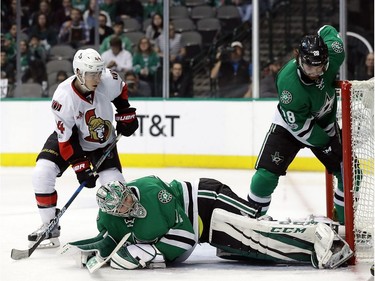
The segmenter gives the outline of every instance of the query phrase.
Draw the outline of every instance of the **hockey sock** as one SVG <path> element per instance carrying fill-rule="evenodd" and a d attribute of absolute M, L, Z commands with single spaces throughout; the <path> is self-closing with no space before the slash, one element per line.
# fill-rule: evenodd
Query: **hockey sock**
<path fill-rule="evenodd" d="M 55 189 L 55 184 L 57 175 L 60 171 L 57 165 L 51 161 L 43 159 L 39 159 L 37 162 L 33 172 L 32 182 L 35 194 L 35 196 L 40 215 L 43 223 L 49 223 L 51 219 L 55 217 L 55 209 L 57 202 L 57 193 Z"/>
<path fill-rule="evenodd" d="M 248 196 L 248 202 L 254 202 L 262 206 L 261 214 L 264 215 L 267 211 L 270 204 L 271 199 L 271 195 L 276 187 L 278 183 L 279 176 L 264 169 L 260 168 L 256 172 L 252 178 L 249 195 Z"/>
<path fill-rule="evenodd" d="M 345 219 L 344 214 L 344 196 L 343 185 L 342 174 L 339 172 L 334 173 L 334 174 L 337 180 L 337 189 L 335 190 L 334 201 L 335 210 L 335 214 L 337 217 L 337 219 L 340 224 L 344 224 Z"/>

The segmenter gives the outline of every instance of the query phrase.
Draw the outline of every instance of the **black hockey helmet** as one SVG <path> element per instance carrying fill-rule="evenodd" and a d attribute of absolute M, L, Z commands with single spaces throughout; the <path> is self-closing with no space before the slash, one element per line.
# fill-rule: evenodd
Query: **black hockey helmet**
<path fill-rule="evenodd" d="M 317 66 L 326 65 L 328 62 L 328 49 L 322 38 L 318 35 L 308 35 L 303 37 L 300 43 L 298 51 L 299 51 L 299 64 L 306 64 L 312 66 Z"/>

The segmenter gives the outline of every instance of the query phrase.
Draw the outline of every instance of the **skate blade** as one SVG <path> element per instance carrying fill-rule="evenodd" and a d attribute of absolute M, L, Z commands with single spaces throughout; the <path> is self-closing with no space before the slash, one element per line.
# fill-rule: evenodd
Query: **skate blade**
<path fill-rule="evenodd" d="M 60 246 L 60 243 L 59 238 L 49 238 L 51 239 L 46 239 L 41 242 L 38 246 L 37 249 L 43 249 L 56 248 Z M 35 243 L 34 241 L 29 241 L 29 247 L 32 247 Z"/>

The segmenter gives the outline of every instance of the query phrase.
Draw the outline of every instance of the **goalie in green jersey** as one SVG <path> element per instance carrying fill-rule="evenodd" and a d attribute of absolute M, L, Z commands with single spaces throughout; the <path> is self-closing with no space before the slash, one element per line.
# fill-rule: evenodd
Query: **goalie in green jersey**
<path fill-rule="evenodd" d="M 266 136 L 256 163 L 256 172 L 252 178 L 247 201 L 262 205 L 262 214 L 266 213 L 271 201 L 271 196 L 278 183 L 279 177 L 285 175 L 288 167 L 302 148 L 309 148 L 330 173 L 334 174 L 338 182 L 334 200 L 338 220 L 342 225 L 344 221 L 344 200 L 343 183 L 341 171 L 342 153 L 341 134 L 336 121 L 337 105 L 337 98 L 335 92 L 335 82 L 338 71 L 345 58 L 343 43 L 336 29 L 331 26 L 325 25 L 316 34 L 303 37 L 298 48 L 296 58 L 285 64 L 276 77 L 276 85 L 278 93 L 279 101 L 273 122 Z"/>
<path fill-rule="evenodd" d="M 218 249 L 218 256 L 222 258 L 241 260 L 260 260 L 270 262 L 295 263 L 310 263 L 317 268 L 335 268 L 351 257 L 353 253 L 346 242 L 341 239 L 333 229 L 338 226 L 330 219 L 310 217 L 304 220 L 278 222 L 267 216 L 259 218 L 259 206 L 248 202 L 238 196 L 226 185 L 214 179 L 202 178 L 195 182 L 181 181 L 174 180 L 168 184 L 155 176 L 148 176 L 126 183 L 114 181 L 100 187 L 96 196 L 99 209 L 97 220 L 97 227 L 100 233 L 96 237 L 66 244 L 61 250 L 62 254 L 78 254 L 80 264 L 87 267 L 91 273 L 107 262 L 115 269 L 161 268 L 184 261 L 189 257 L 197 244 L 207 242 Z"/>

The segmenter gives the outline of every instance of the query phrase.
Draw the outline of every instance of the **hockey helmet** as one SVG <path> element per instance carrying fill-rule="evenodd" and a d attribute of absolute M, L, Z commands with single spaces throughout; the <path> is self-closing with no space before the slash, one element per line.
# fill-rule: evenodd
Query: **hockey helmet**
<path fill-rule="evenodd" d="M 298 50 L 298 66 L 306 75 L 311 76 L 311 75 L 316 76 L 316 75 L 321 76 L 327 70 L 329 62 L 328 57 L 328 50 L 327 46 L 323 40 L 319 35 L 308 35 L 303 37 L 300 43 Z"/>
<path fill-rule="evenodd" d="M 317 66 L 326 65 L 328 62 L 328 50 L 327 46 L 323 40 L 319 35 L 310 35 L 303 37 L 300 43 L 299 48 L 299 56 L 302 63 L 312 66 Z"/>
<path fill-rule="evenodd" d="M 102 212 L 115 216 L 122 217 L 129 217 L 144 218 L 147 213 L 146 209 L 141 205 L 138 199 L 134 194 L 130 188 L 124 183 L 119 181 L 112 181 L 102 186 L 97 190 L 96 198 L 98 205 Z M 130 198 L 127 197 L 130 196 Z"/>
<path fill-rule="evenodd" d="M 95 50 L 91 48 L 86 48 L 88 49 L 78 50 L 74 56 L 73 61 L 73 71 L 82 84 L 85 84 L 85 76 L 86 72 L 100 72 L 104 71 L 105 67 L 104 61 L 102 59 L 100 54 Z M 78 75 L 77 69 L 78 70 L 79 70 L 81 75 Z"/>

